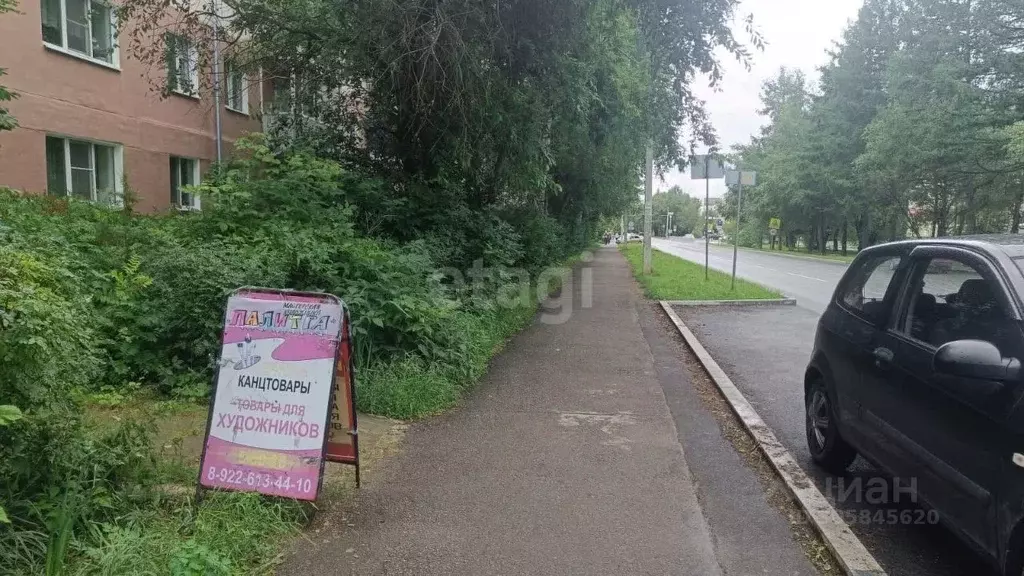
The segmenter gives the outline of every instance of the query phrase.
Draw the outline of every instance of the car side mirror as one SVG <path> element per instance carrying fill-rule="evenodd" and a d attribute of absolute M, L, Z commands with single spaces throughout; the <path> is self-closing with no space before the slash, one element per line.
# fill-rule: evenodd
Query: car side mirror
<path fill-rule="evenodd" d="M 1016 380 L 1020 374 L 1021 364 L 1017 358 L 1004 358 L 996 346 L 989 342 L 980 340 L 957 340 L 946 343 L 937 350 L 933 358 L 933 368 L 936 372 L 952 376 L 1004 382 Z"/>

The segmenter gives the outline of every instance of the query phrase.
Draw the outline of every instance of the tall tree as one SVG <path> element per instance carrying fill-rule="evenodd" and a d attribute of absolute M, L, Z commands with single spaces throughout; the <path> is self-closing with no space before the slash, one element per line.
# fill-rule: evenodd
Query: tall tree
<path fill-rule="evenodd" d="M 699 71 L 720 77 L 716 47 L 743 59 L 747 53 L 728 27 L 738 0 L 721 0 L 709 4 L 692 0 L 518 0 L 496 3 L 469 0 L 221 0 L 231 19 L 221 39 L 239 66 L 273 73 L 289 97 L 274 118 L 279 141 L 341 159 L 355 169 L 371 171 L 392 184 L 381 197 L 356 202 L 376 231 L 403 239 L 421 236 L 425 231 L 457 229 L 475 234 L 492 234 L 491 218 L 502 212 L 532 210 L 551 214 L 575 237 L 585 236 L 603 214 L 620 212 L 630 202 L 648 138 L 654 134 L 661 166 L 679 162 L 684 155 L 678 142 L 683 132 L 708 143 L 714 139 L 701 101 L 693 96 L 690 86 Z M 170 27 L 209 41 L 208 11 L 196 3 L 169 18 L 165 0 L 125 0 L 119 16 L 134 25 L 124 38 L 132 55 L 158 64 L 162 55 L 149 48 Z"/>

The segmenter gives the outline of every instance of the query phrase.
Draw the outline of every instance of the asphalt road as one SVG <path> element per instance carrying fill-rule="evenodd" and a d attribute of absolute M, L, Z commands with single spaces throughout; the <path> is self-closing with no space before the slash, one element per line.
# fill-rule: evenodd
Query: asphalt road
<path fill-rule="evenodd" d="M 926 513 L 904 497 L 898 503 L 891 492 L 893 481 L 859 458 L 846 478 L 831 477 L 811 463 L 805 440 L 802 389 L 803 372 L 810 355 L 817 320 L 845 268 L 845 264 L 744 251 L 739 252 L 737 275 L 780 290 L 796 298 L 799 306 L 759 308 L 741 307 L 676 307 L 681 317 L 703 343 L 826 496 L 833 501 L 851 527 L 891 576 L 955 576 L 966 574 L 985 576 L 992 574 L 983 561 L 942 526 L 932 524 Z M 703 241 L 655 239 L 655 248 L 703 264 Z M 710 266 L 727 273 L 731 270 L 732 248 L 711 246 Z M 891 489 L 880 499 L 868 490 L 872 483 Z M 890 523 L 889 511 L 893 511 L 898 521 Z M 859 481 L 861 489 L 848 490 Z"/>
<path fill-rule="evenodd" d="M 799 306 L 818 313 L 823 311 L 846 267 L 846 263 L 780 255 L 744 250 L 740 250 L 737 259 L 737 276 L 781 290 L 785 295 L 796 298 Z M 670 239 L 652 238 L 652 245 L 657 249 L 703 265 L 705 256 L 705 246 L 702 240 L 675 238 Z M 731 274 L 733 247 L 711 244 L 709 267 Z"/>

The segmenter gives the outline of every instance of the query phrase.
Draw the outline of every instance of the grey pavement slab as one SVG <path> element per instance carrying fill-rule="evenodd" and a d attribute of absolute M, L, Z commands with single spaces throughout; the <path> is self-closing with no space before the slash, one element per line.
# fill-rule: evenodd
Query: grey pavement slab
<path fill-rule="evenodd" d="M 583 308 L 578 270 L 572 287 L 573 313 L 561 324 L 536 323 L 513 339 L 493 362 L 489 373 L 457 410 L 410 426 L 401 452 L 370 475 L 353 502 L 323 512 L 314 531 L 296 543 L 279 574 L 694 574 L 814 574 L 786 531 L 787 519 L 758 500 L 756 481 L 720 439 L 714 421 L 670 409 L 663 386 L 671 385 L 676 404 L 687 383 L 681 372 L 673 372 L 662 343 L 654 356 L 647 340 L 658 327 L 641 320 L 642 300 L 626 263 L 613 247 L 598 251 L 589 271 L 593 276 L 593 306 Z M 707 460 L 698 476 L 691 468 L 691 462 Z M 722 486 L 696 488 L 694 482 L 722 482 Z M 689 426 L 685 434 L 676 426 L 680 421 Z"/>
<path fill-rule="evenodd" d="M 876 522 L 876 512 L 918 510 L 906 503 L 873 505 L 847 497 L 839 499 L 841 479 L 847 487 L 857 480 L 865 487 L 874 478 L 888 478 L 859 457 L 849 474 L 842 479 L 828 475 L 811 463 L 806 446 L 803 409 L 803 374 L 810 356 L 818 314 L 799 307 L 715 307 L 699 308 L 678 306 L 674 309 L 799 463 L 805 471 L 848 520 L 852 530 L 891 576 L 950 576 L 967 574 L 985 576 L 992 574 L 984 562 L 941 525 Z"/>

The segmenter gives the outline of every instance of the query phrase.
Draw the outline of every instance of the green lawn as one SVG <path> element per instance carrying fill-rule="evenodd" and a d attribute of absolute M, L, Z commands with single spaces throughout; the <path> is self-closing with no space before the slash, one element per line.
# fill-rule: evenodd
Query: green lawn
<path fill-rule="evenodd" d="M 751 250 L 765 252 L 769 252 L 775 254 L 787 254 L 797 256 L 819 259 L 849 263 L 857 256 L 854 250 L 848 250 L 848 255 L 845 256 L 840 253 L 828 252 L 824 255 L 816 252 L 810 253 L 805 250 L 790 250 L 786 249 L 780 250 L 769 250 L 765 248 L 758 248 L 740 247 L 744 250 Z"/>
<path fill-rule="evenodd" d="M 781 297 L 780 293 L 750 282 L 737 278 L 735 289 L 730 288 L 731 279 L 729 275 L 713 270 L 709 270 L 709 278 L 705 280 L 703 266 L 656 250 L 652 250 L 652 275 L 642 276 L 642 243 L 631 243 L 624 247 L 620 244 L 620 249 L 632 266 L 637 280 L 644 286 L 646 295 L 651 298 L 661 300 L 715 300 L 768 299 Z"/>

